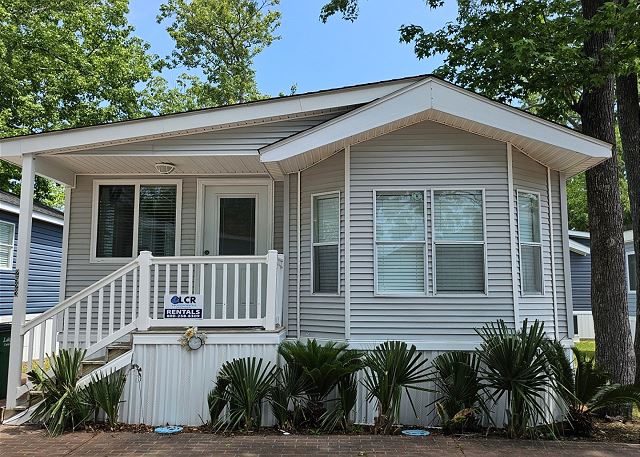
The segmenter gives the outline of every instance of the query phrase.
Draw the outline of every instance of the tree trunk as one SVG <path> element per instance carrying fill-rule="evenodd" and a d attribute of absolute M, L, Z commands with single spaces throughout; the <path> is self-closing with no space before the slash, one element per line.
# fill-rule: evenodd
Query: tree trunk
<path fill-rule="evenodd" d="M 625 278 L 625 260 L 623 234 L 623 217 L 618 180 L 617 160 L 615 154 L 611 158 L 586 172 L 587 196 L 591 241 L 592 287 L 591 298 L 596 344 L 596 358 L 599 364 L 609 372 L 614 382 L 625 384 L 633 384 L 635 372 L 635 359 L 628 316 L 627 288 Z M 614 90 L 612 75 L 598 86 L 584 88 L 580 112 L 584 134 L 615 144 L 614 121 Z M 585 56 L 598 62 L 602 61 L 601 49 L 613 42 L 613 31 L 598 31 L 590 34 L 584 45 Z M 604 0 L 582 0 L 583 17 L 590 20 L 604 4 Z"/>
<path fill-rule="evenodd" d="M 640 253 L 640 114 L 640 103 L 638 89 L 638 74 L 632 73 L 627 75 L 619 76 L 616 82 L 618 113 L 618 120 L 628 185 L 634 238 L 634 252 Z M 638 304 L 638 293 L 636 296 L 635 360 L 640 360 L 640 308 Z M 640 255 L 636 255 L 636 284 L 640 284 Z M 640 385 L 640 364 L 636 364 L 635 383 Z"/>

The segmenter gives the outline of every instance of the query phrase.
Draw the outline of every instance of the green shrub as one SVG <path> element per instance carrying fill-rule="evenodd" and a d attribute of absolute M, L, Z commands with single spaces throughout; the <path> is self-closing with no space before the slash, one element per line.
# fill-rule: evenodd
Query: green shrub
<path fill-rule="evenodd" d="M 278 369 L 274 385 L 269 399 L 273 414 L 280 428 L 290 430 L 294 429 L 295 425 L 304 421 L 305 404 L 306 400 L 305 391 L 306 391 L 305 378 L 302 374 L 302 369 L 297 365 L 292 366 L 285 364 L 283 367 Z"/>
<path fill-rule="evenodd" d="M 606 409 L 612 407 L 618 407 L 630 404 L 640 405 L 640 388 L 636 386 L 627 386 L 611 383 L 608 373 L 596 365 L 592 352 L 584 352 L 574 348 L 573 353 L 575 364 L 575 371 L 571 367 L 571 361 L 558 342 L 549 347 L 548 354 L 557 383 L 556 389 L 563 400 L 567 410 L 566 419 L 569 423 L 571 430 L 578 435 L 589 436 L 594 432 L 594 418 Z"/>
<path fill-rule="evenodd" d="M 478 426 L 479 415 L 483 414 L 488 417 L 489 413 L 485 401 L 486 393 L 479 376 L 479 358 L 477 354 L 459 351 L 442 353 L 432 361 L 433 372 L 431 380 L 434 384 L 437 398 L 434 402 L 436 410 L 445 432 L 450 433 L 463 432 Z"/>
<path fill-rule="evenodd" d="M 215 387 L 208 397 L 209 406 L 212 413 L 211 419 L 215 424 L 220 414 L 228 404 L 229 410 L 228 420 L 226 424 L 226 429 L 234 429 L 239 428 L 254 429 L 260 425 L 262 416 L 262 406 L 272 391 L 276 375 L 276 367 L 269 362 L 263 365 L 263 360 L 253 357 L 233 360 L 224 364 L 219 372 Z"/>
<path fill-rule="evenodd" d="M 289 400 L 282 399 L 278 405 L 289 404 L 293 400 L 294 411 L 286 413 L 288 418 L 294 417 L 294 425 L 300 425 L 300 421 L 311 427 L 324 427 L 327 431 L 340 424 L 347 427 L 349 413 L 355 404 L 347 399 L 343 403 L 340 393 L 339 384 L 342 384 L 342 392 L 346 394 L 350 392 L 348 386 L 351 375 L 361 368 L 361 353 L 349 349 L 346 343 L 327 342 L 321 345 L 316 340 L 312 339 L 305 342 L 297 341 L 284 341 L 279 348 L 279 353 L 285 361 L 289 371 L 289 376 L 294 375 L 300 378 L 296 383 L 289 382 L 288 388 L 284 383 L 281 392 L 289 391 Z M 337 388 L 338 398 L 332 401 L 335 405 L 330 412 L 327 407 L 327 398 Z M 278 410 L 275 417 L 284 417 L 283 412 Z M 291 395 L 292 391 L 296 391 L 297 397 Z M 334 420 L 328 417 L 341 418 Z"/>
<path fill-rule="evenodd" d="M 57 354 L 50 357 L 51 367 L 51 373 L 43 371 L 38 365 L 33 371 L 28 373 L 29 379 L 34 384 L 34 389 L 42 393 L 44 399 L 36 408 L 32 416 L 33 421 L 44 425 L 48 433 L 55 436 L 61 434 L 66 430 L 75 430 L 93 418 L 95 408 L 87 388 L 78 388 L 77 383 L 80 378 L 81 365 L 86 351 L 78 349 L 62 350 Z"/>
<path fill-rule="evenodd" d="M 374 429 L 376 433 L 390 433 L 399 419 L 402 392 L 405 391 L 415 414 L 417 414 L 408 389 L 421 390 L 427 390 L 419 385 L 428 381 L 428 371 L 424 366 L 427 362 L 426 358 L 422 359 L 415 346 L 408 348 L 405 342 L 392 341 L 380 344 L 374 350 L 367 353 L 364 358 L 365 372 L 363 383 L 367 391 L 367 401 L 375 400 L 377 405 L 377 416 L 375 420 Z"/>
<path fill-rule="evenodd" d="M 125 386 L 127 376 L 122 370 L 105 375 L 94 375 L 91 382 L 87 387 L 91 401 L 97 412 L 100 410 L 104 411 L 107 424 L 114 428 L 118 423 L 118 417 L 122 394 Z"/>
<path fill-rule="evenodd" d="M 547 404 L 545 396 L 552 391 L 553 383 L 545 350 L 548 344 L 544 331 L 544 324 L 536 320 L 529 328 L 527 320 L 523 322 L 522 328 L 518 331 L 509 328 L 504 321 L 500 320 L 495 323 L 487 324 L 477 331 L 482 339 L 481 347 L 476 350 L 481 363 L 480 374 L 488 390 L 492 392 L 490 398 L 495 402 L 506 396 L 507 406 L 507 433 L 511 437 L 533 436 L 531 427 L 539 425 L 550 425 L 551 407 Z"/>

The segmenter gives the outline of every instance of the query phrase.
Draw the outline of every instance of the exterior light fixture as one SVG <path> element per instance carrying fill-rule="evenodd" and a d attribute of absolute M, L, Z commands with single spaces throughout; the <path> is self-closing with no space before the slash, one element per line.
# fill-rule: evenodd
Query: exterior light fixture
<path fill-rule="evenodd" d="M 175 165 L 172 163 L 157 163 L 156 162 L 155 167 L 158 173 L 165 175 L 172 173 L 175 169 Z"/>

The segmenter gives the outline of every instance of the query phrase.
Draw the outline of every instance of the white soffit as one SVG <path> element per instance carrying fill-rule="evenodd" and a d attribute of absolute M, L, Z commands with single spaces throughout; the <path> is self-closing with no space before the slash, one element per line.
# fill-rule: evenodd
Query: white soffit
<path fill-rule="evenodd" d="M 541 164 L 570 175 L 586 170 L 611 156 L 612 145 L 537 117 L 512 107 L 491 100 L 432 77 L 427 77 L 359 108 L 305 131 L 261 149 L 261 159 L 270 170 L 272 162 L 277 162 L 286 173 L 294 172 L 312 165 L 349 145 L 360 143 L 422 121 L 433 121 L 503 142 L 509 142 Z"/>
<path fill-rule="evenodd" d="M 159 138 L 199 133 L 224 128 L 228 128 L 286 119 L 292 116 L 344 106 L 365 104 L 394 92 L 413 83 L 421 77 L 411 77 L 401 79 L 315 92 L 202 110 L 87 127 L 62 130 L 47 133 L 5 138 L 0 141 L 0 159 L 15 158 L 27 153 L 50 153 L 76 151 Z"/>

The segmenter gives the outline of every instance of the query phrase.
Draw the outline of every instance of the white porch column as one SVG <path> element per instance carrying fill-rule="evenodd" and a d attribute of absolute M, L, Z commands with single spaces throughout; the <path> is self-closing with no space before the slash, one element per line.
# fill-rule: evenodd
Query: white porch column
<path fill-rule="evenodd" d="M 138 302 L 139 306 L 138 310 L 137 325 L 138 329 L 144 331 L 148 330 L 150 323 L 150 315 L 149 317 L 150 307 L 151 281 L 151 273 L 152 253 L 149 251 L 141 251 L 138 258 L 139 266 L 139 298 Z"/>
<path fill-rule="evenodd" d="M 267 254 L 267 276 L 266 299 L 265 330 L 274 331 L 276 324 L 276 307 L 277 285 L 277 251 L 273 250 L 269 250 Z"/>
<path fill-rule="evenodd" d="M 12 409 L 16 407 L 17 390 L 21 383 L 23 344 L 22 328 L 24 324 L 27 306 L 27 300 L 32 222 L 35 170 L 35 157 L 31 154 L 24 154 L 22 161 L 21 191 L 20 200 L 20 211 L 18 227 L 18 242 L 16 258 L 15 283 L 15 289 L 13 303 L 10 351 L 7 388 L 7 408 Z"/>

